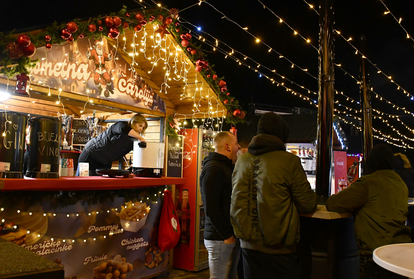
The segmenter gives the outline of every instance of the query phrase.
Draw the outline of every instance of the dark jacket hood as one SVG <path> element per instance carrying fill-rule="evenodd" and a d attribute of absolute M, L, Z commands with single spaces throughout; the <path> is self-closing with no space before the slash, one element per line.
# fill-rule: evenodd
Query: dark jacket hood
<path fill-rule="evenodd" d="M 390 147 L 384 144 L 379 144 L 374 147 L 373 148 L 368 155 L 366 169 L 366 174 L 370 174 L 378 170 L 393 170 L 394 168 L 394 156 L 393 152 Z"/>
<path fill-rule="evenodd" d="M 283 142 L 277 137 L 272 135 L 262 134 L 254 137 L 248 147 L 248 152 L 253 155 L 257 156 L 265 153 L 277 150 L 286 150 L 286 148 Z"/>

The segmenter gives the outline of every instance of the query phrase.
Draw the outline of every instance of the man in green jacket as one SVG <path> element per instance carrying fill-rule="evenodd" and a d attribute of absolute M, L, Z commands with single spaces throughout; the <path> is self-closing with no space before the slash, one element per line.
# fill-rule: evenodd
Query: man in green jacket
<path fill-rule="evenodd" d="M 393 151 L 386 144 L 379 144 L 374 147 L 368 155 L 366 167 L 366 174 L 357 180 L 346 189 L 328 198 L 326 206 L 329 211 L 342 212 L 353 211 L 355 216 L 354 227 L 358 246 L 360 250 L 361 261 L 360 266 L 360 278 L 379 278 L 383 279 L 392 278 L 406 278 L 388 271 L 377 265 L 372 259 L 373 251 L 378 247 L 389 244 L 411 242 L 409 227 L 405 226 L 408 212 L 408 191 L 404 182 L 397 173 L 393 172 L 394 164 Z"/>
<path fill-rule="evenodd" d="M 281 116 L 271 113 L 266 113 L 260 119 L 258 125 L 258 135 L 254 137 L 248 147 L 248 151 L 238 158 L 233 174 L 233 188 L 230 211 L 232 224 L 236 237 L 240 239 L 243 256 L 244 275 L 246 279 L 268 278 L 289 279 L 301 278 L 301 270 L 296 252 L 296 245 L 300 238 L 299 213 L 313 212 L 316 208 L 316 193 L 312 191 L 300 161 L 298 157 L 286 151 L 285 143 L 289 134 L 289 127 Z"/>

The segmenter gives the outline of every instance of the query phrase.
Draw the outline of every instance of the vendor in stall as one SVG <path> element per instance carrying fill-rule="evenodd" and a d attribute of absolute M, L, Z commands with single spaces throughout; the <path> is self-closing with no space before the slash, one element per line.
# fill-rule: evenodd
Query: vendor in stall
<path fill-rule="evenodd" d="M 112 162 L 118 160 L 128 153 L 133 149 L 133 141 L 138 140 L 145 143 L 144 135 L 147 128 L 148 124 L 144 116 L 140 114 L 135 114 L 128 122 L 124 121 L 120 121 L 113 124 L 105 131 L 96 137 L 89 140 L 79 157 L 78 163 L 85 162 L 89 163 L 89 176 L 97 176 L 96 169 L 111 169 Z M 79 166 L 76 175 L 79 176 Z"/>

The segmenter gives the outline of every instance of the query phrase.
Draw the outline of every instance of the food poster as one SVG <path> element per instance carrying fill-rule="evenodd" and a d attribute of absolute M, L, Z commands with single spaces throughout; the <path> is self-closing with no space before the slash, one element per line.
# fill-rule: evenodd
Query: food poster
<path fill-rule="evenodd" d="M 10 210 L 2 207 L 0 213 L 1 225 L 1 237 L 14 242 L 37 254 L 63 265 L 65 272 L 65 278 L 88 279 L 110 278 L 135 279 L 149 277 L 154 274 L 158 274 L 168 270 L 169 251 L 162 253 L 157 245 L 159 221 L 162 209 L 162 195 L 158 195 L 155 201 L 125 203 L 123 198 L 115 198 L 113 202 L 101 204 L 89 205 L 80 201 L 74 205 L 58 209 L 51 209 L 49 203 L 31 207 L 28 211 Z"/>
<path fill-rule="evenodd" d="M 61 45 L 55 45 L 50 49 L 43 47 L 38 48 L 32 59 L 39 59 L 39 61 L 31 71 L 31 83 L 51 88 L 80 94 L 86 96 L 157 111 L 166 112 L 166 107 L 164 102 L 161 98 L 147 82 L 133 70 L 124 58 L 119 54 L 115 48 L 111 46 L 105 38 L 98 39 L 88 38 L 85 37 L 72 43 L 68 43 Z"/>

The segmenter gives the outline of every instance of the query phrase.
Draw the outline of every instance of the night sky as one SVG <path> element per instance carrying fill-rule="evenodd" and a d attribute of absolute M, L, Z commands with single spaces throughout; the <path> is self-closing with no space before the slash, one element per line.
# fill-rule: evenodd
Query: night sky
<path fill-rule="evenodd" d="M 235 51 L 234 56 L 250 65 L 251 69 L 239 65 L 232 59 L 225 59 L 222 53 L 212 51 L 212 47 L 204 44 L 203 49 L 208 55 L 208 60 L 220 77 L 225 77 L 229 91 L 239 100 L 246 111 L 250 102 L 293 107 L 316 108 L 294 95 L 281 86 L 278 87 L 265 77 L 260 77 L 260 73 L 268 76 L 296 91 L 317 101 L 317 96 L 307 91 L 318 92 L 318 52 L 311 44 L 318 49 L 319 23 L 319 15 L 302 0 L 231 0 L 211 1 L 190 7 L 199 2 L 194 0 L 165 0 L 156 2 L 180 10 L 181 20 L 190 22 L 182 25 L 212 41 L 219 40 L 221 49 L 226 52 Z M 335 27 L 346 38 L 352 37 L 351 43 L 361 51 L 361 35 L 366 36 L 365 53 L 367 58 L 395 81 L 394 84 L 369 63 L 370 84 L 374 91 L 394 104 L 414 113 L 414 102 L 403 94 L 403 89 L 414 96 L 413 74 L 414 70 L 414 41 L 406 38 L 406 33 L 391 15 L 384 15 L 385 8 L 380 0 L 337 0 L 334 5 L 335 15 Z M 32 28 L 57 21 L 64 22 L 74 18 L 85 18 L 119 11 L 124 4 L 130 9 L 139 9 L 141 5 L 133 1 L 38 1 L 24 7 L 16 2 L 7 1 L 1 5 L 5 18 L 0 28 L 2 32 L 14 29 Z M 340 64 L 342 69 L 335 67 L 335 89 L 342 92 L 347 96 L 359 102 L 359 86 L 349 75 L 359 78 L 360 55 L 355 55 L 355 49 L 339 36 L 335 34 L 335 63 Z M 414 36 L 414 12 L 409 5 L 411 0 L 390 1 L 382 0 L 397 19 L 402 18 L 401 24 L 409 34 Z M 372 99 L 373 108 L 394 115 L 404 115 L 400 118 L 410 127 L 414 128 L 413 116 L 407 116 L 402 112 L 394 109 L 392 105 Z M 335 95 L 335 100 L 344 105 L 359 110 L 358 104 L 348 102 L 344 96 Z M 392 124 L 408 137 L 414 138 L 414 134 L 394 119 Z M 374 119 L 374 127 L 380 128 L 396 137 L 401 137 L 381 122 Z M 235 24 L 248 28 L 248 31 L 264 43 L 256 43 L 254 38 Z M 284 24 L 279 22 L 277 16 L 282 18 L 290 27 L 297 31 L 297 36 Z M 318 10 L 317 2 L 306 1 Z M 299 35 L 309 39 L 311 43 L 306 43 Z M 414 141 L 405 140 L 409 145 L 414 146 Z M 196 30 L 193 26 L 199 26 L 204 33 Z M 266 69 L 275 69 L 279 76 Z M 347 115 L 347 120 L 353 120 L 352 115 Z M 400 84 L 400 91 L 395 83 Z M 305 72 L 299 68 L 309 70 Z M 147 4 L 153 3 L 147 0 Z"/>

